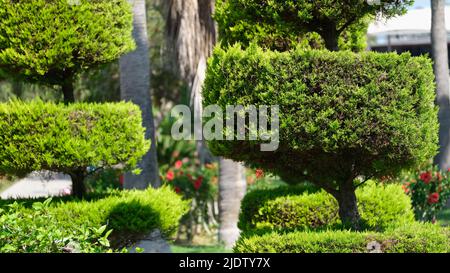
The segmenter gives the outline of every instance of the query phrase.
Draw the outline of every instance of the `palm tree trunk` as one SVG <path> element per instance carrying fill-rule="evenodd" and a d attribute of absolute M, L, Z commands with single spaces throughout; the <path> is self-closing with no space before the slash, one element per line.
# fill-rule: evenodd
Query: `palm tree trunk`
<path fill-rule="evenodd" d="M 121 100 L 130 101 L 140 106 L 143 116 L 143 125 L 146 129 L 146 138 L 151 140 L 151 148 L 138 165 L 142 171 L 139 176 L 129 173 L 125 175 L 124 188 L 131 189 L 131 188 L 144 189 L 148 187 L 150 182 L 153 187 L 159 187 L 161 183 L 159 177 L 157 158 L 156 153 L 155 130 L 152 109 L 152 100 L 150 92 L 150 75 L 149 44 L 147 31 L 146 14 L 146 7 L 145 0 L 128 0 L 132 6 L 134 17 L 134 23 L 133 36 L 137 46 L 136 50 L 120 58 L 120 74 Z"/>
<path fill-rule="evenodd" d="M 219 234 L 219 241 L 223 242 L 226 248 L 232 248 L 240 233 L 237 225 L 239 217 L 241 201 L 246 192 L 246 186 L 245 169 L 243 165 L 227 159 L 220 159 L 219 196 L 219 217 L 220 221 Z"/>
<path fill-rule="evenodd" d="M 450 112 L 449 89 L 449 78 L 448 55 L 448 51 L 447 47 L 448 43 L 447 33 L 445 25 L 445 0 L 431 0 L 432 18 L 432 27 L 431 31 L 432 43 L 432 51 L 434 62 L 434 69 L 436 80 L 437 93 L 436 102 L 439 107 L 439 120 L 440 124 L 439 135 L 439 139 L 440 149 L 438 154 L 435 159 L 435 163 L 439 166 L 441 170 L 447 170 L 450 166 Z"/>

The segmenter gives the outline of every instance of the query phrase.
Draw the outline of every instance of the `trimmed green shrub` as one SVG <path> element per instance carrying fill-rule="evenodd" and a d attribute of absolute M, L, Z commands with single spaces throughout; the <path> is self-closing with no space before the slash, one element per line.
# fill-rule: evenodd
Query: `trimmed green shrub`
<path fill-rule="evenodd" d="M 338 202 L 340 218 L 356 227 L 359 219 L 355 193 L 358 179 L 376 178 L 397 173 L 404 168 L 415 166 L 433 157 L 437 151 L 438 131 L 437 108 L 434 104 L 434 79 L 431 61 L 426 57 L 412 57 L 408 54 L 366 52 L 362 53 L 321 51 L 317 50 L 303 51 L 299 49 L 282 53 L 263 50 L 254 45 L 244 50 L 236 46 L 225 50 L 217 48 L 209 62 L 203 93 L 205 106 L 216 104 L 225 112 L 228 105 L 279 106 L 279 149 L 272 152 L 260 152 L 260 145 L 266 141 L 226 141 L 214 140 L 208 141 L 209 148 L 216 155 L 246 163 L 252 167 L 274 173 L 291 183 L 308 181 L 332 194 Z M 229 131 L 224 130 L 223 135 L 229 137 Z M 238 139 L 236 131 L 233 139 Z"/>
<path fill-rule="evenodd" d="M 177 231 L 180 218 L 189 210 L 189 201 L 182 200 L 181 197 L 168 187 L 163 187 L 157 190 L 150 188 L 144 191 L 125 191 L 121 192 L 117 191 L 109 197 L 93 201 L 77 201 L 61 203 L 51 209 L 62 226 L 70 228 L 87 223 L 92 226 L 100 226 L 108 224 L 108 228 L 113 230 L 112 237 L 112 246 L 117 247 L 127 245 L 129 240 L 134 241 L 141 236 L 146 234 L 154 229 L 159 229 L 164 236 L 168 237 Z"/>
<path fill-rule="evenodd" d="M 0 103 L 0 164 L 0 173 L 20 175 L 24 175 L 34 170 L 46 170 L 66 173 L 72 177 L 74 194 L 81 197 L 85 190 L 83 182 L 85 177 L 96 170 L 111 168 L 122 169 L 133 169 L 149 148 L 150 144 L 145 138 L 140 108 L 130 103 L 87 104 L 82 103 L 66 106 L 61 104 L 47 103 L 40 101 L 34 101 L 27 103 L 16 101 L 5 103 Z"/>
<path fill-rule="evenodd" d="M 45 211 L 39 211 L 38 215 L 34 208 L 41 207 L 40 203 L 34 203 L 30 206 L 31 201 L 24 200 L 20 201 L 21 205 L 15 216 L 10 212 L 8 203 L 1 203 L 0 208 L 0 245 L 0 250 L 12 250 L 11 244 L 15 246 L 15 251 L 28 252 L 58 252 L 62 251 L 60 247 L 65 245 L 73 239 L 75 245 L 86 243 L 84 250 L 89 251 L 105 251 L 110 247 L 117 249 L 129 246 L 140 239 L 154 229 L 159 229 L 165 237 L 169 237 L 177 230 L 180 218 L 189 210 L 189 201 L 182 200 L 182 198 L 168 187 L 157 189 L 150 188 L 144 191 L 112 191 L 108 196 L 98 200 L 94 199 L 89 201 L 67 200 L 63 202 L 54 201 L 45 206 Z M 97 238 L 103 238 L 98 248 L 89 248 L 97 245 Z M 85 243 L 80 236 L 88 236 Z M 21 242 L 27 246 L 19 250 Z M 34 222 L 28 227 L 24 226 L 30 222 Z M 68 239 L 64 236 L 73 236 Z M 17 222 L 12 222 L 13 217 Z"/>
<path fill-rule="evenodd" d="M 132 36 L 132 17 L 131 8 L 127 0 L 78 0 L 74 1 L 62 0 L 0 0 L 0 17 L 3 21 L 0 25 L 0 67 L 11 76 L 22 78 L 29 81 L 52 85 L 61 85 L 66 103 L 74 101 L 73 86 L 74 77 L 83 70 L 102 64 L 108 63 L 117 59 L 122 55 L 134 49 L 135 45 Z"/>
<path fill-rule="evenodd" d="M 324 191 L 312 191 L 307 188 L 293 187 L 281 187 L 273 190 L 258 190 L 248 193 L 242 201 L 240 219 L 238 226 L 244 232 L 259 230 L 319 229 L 336 227 L 340 225 L 340 220 L 338 214 L 338 204 L 332 196 Z M 359 210 L 365 229 L 382 231 L 389 227 L 415 221 L 410 199 L 403 191 L 402 186 L 394 184 L 378 186 L 374 182 L 356 190 Z"/>
<path fill-rule="evenodd" d="M 106 252 L 110 244 L 107 238 L 110 232 L 106 232 L 106 226 L 100 226 L 94 227 L 87 224 L 83 223 L 69 230 L 60 225 L 54 214 L 49 212 L 49 205 L 51 198 L 42 203 L 35 202 L 31 209 L 26 209 L 20 204 L 16 202 L 12 204 L 0 208 L 0 253 L 53 253 L 76 252 Z"/>
<path fill-rule="evenodd" d="M 274 232 L 260 236 L 256 235 L 246 237 L 246 236 L 241 237 L 236 244 L 233 252 L 242 253 L 347 253 L 365 253 L 369 252 L 390 253 L 450 253 L 450 230 L 433 224 L 414 223 L 381 233 L 369 232 L 334 231 L 312 232 L 295 232 L 284 234 Z"/>
<path fill-rule="evenodd" d="M 216 0 L 215 18 L 219 26 L 219 37 L 227 45 L 232 45 L 237 42 L 242 42 L 246 46 L 250 42 L 256 42 L 263 47 L 285 51 L 295 45 L 309 43 L 314 46 L 320 46 L 324 45 L 331 50 L 337 50 L 339 44 L 339 49 L 347 49 L 360 50 L 364 49 L 368 18 L 380 14 L 388 18 L 405 12 L 407 7 L 414 2 L 410 0 L 402 1 L 392 0 L 369 4 L 365 1 L 358 0 L 344 1 L 327 1 L 267 0 Z"/>

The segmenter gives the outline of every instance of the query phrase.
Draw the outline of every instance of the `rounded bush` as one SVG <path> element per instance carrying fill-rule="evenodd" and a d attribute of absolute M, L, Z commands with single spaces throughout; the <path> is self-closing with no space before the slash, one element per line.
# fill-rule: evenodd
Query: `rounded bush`
<path fill-rule="evenodd" d="M 100 168 L 133 168 L 149 148 L 150 144 L 145 138 L 140 108 L 132 103 L 117 103 L 95 104 L 79 103 L 66 106 L 62 104 L 47 103 L 40 101 L 24 102 L 12 101 L 7 103 L 0 103 L 0 163 L 0 173 L 23 175 L 35 170 L 48 170 L 70 174 L 75 171 L 88 172 L 87 167 Z"/>
<path fill-rule="evenodd" d="M 258 106 L 279 105 L 279 148 L 273 152 L 260 152 L 260 145 L 265 141 L 227 141 L 209 140 L 209 147 L 214 154 L 270 171 L 294 183 L 306 180 L 332 191 L 338 191 L 340 185 L 361 176 L 374 178 L 397 173 L 402 169 L 422 163 L 433 157 L 437 151 L 438 131 L 437 108 L 434 104 L 434 79 L 431 61 L 426 57 L 412 57 L 408 54 L 366 52 L 357 54 L 350 52 L 334 52 L 315 50 L 303 51 L 299 49 L 287 52 L 264 51 L 254 45 L 243 51 L 238 45 L 225 50 L 217 48 L 210 60 L 203 92 L 205 106 L 218 104 L 225 113 L 227 105 Z M 236 131 L 233 139 L 238 139 Z"/>
<path fill-rule="evenodd" d="M 261 236 L 257 235 L 244 236 L 239 239 L 234 248 L 234 252 L 241 253 L 366 253 L 370 252 L 381 253 L 449 253 L 450 249 L 450 230 L 433 224 L 415 223 L 389 230 L 384 233 L 368 232 L 334 231 L 310 232 L 295 232 L 284 234 L 273 232 Z"/>
<path fill-rule="evenodd" d="M 275 190 L 256 190 L 247 194 L 242 201 L 240 218 L 238 226 L 243 232 L 255 231 L 309 229 L 320 229 L 337 227 L 341 225 L 338 213 L 338 204 L 332 196 L 324 191 L 313 191 L 307 188 L 293 187 L 283 187 Z M 403 191 L 402 186 L 393 184 L 382 186 L 371 183 L 360 188 L 356 192 L 359 210 L 364 228 L 371 230 L 384 230 L 390 227 L 413 222 L 414 216 L 410 199 Z"/>
<path fill-rule="evenodd" d="M 67 81 L 72 81 L 74 75 L 84 69 L 116 60 L 123 54 L 133 50 L 135 46 L 132 36 L 132 17 L 131 8 L 127 0 L 0 0 L 0 17 L 3 21 L 0 25 L 0 68 L 13 77 L 19 76 L 27 80 L 54 85 L 60 85 Z"/>

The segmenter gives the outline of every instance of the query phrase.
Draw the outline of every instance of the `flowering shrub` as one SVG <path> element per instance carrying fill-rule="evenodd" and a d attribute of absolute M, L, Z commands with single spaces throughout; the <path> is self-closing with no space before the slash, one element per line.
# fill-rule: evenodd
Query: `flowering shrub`
<path fill-rule="evenodd" d="M 428 170 L 415 173 L 406 178 L 403 185 L 404 192 L 411 196 L 413 206 L 417 220 L 424 221 L 430 221 L 435 222 L 437 213 L 445 206 L 447 201 L 450 196 L 450 169 L 445 172 L 438 171 L 437 168 L 429 168 Z"/>
<path fill-rule="evenodd" d="M 215 205 L 218 188 L 218 179 L 217 175 L 218 169 L 217 164 L 207 164 L 202 167 L 191 163 L 187 157 L 183 160 L 178 160 L 170 167 L 166 171 L 163 180 L 174 189 L 174 191 L 183 196 L 183 198 L 192 200 L 190 212 L 184 216 L 181 223 L 186 230 L 187 239 L 191 240 L 200 227 L 206 228 L 209 233 L 209 227 L 216 224 L 217 214 L 215 210 Z"/>

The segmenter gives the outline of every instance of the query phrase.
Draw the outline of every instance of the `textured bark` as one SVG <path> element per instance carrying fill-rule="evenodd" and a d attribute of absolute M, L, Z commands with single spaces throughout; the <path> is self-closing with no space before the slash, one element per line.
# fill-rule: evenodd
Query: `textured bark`
<path fill-rule="evenodd" d="M 220 221 L 219 234 L 219 240 L 224 243 L 226 248 L 232 248 L 239 235 L 239 230 L 237 226 L 240 210 L 241 201 L 246 192 L 246 187 L 245 168 L 241 164 L 225 159 L 220 159 L 220 166 L 219 189 L 219 217 Z"/>
<path fill-rule="evenodd" d="M 212 16 L 214 10 L 215 0 L 166 0 L 164 9 L 166 14 L 167 43 L 168 51 L 172 54 L 175 61 L 173 69 L 177 71 L 181 77 L 192 86 L 195 77 L 197 73 L 197 68 L 202 58 L 207 59 L 211 54 L 216 41 L 216 26 Z"/>
<path fill-rule="evenodd" d="M 84 184 L 85 174 L 81 171 L 77 170 L 79 171 L 73 171 L 75 172 L 69 174 L 72 180 L 72 195 L 79 198 L 80 199 L 82 199 L 86 192 L 86 188 Z"/>
<path fill-rule="evenodd" d="M 144 189 L 148 187 L 150 183 L 154 187 L 159 187 L 161 183 L 159 177 L 156 148 L 154 123 L 152 111 L 152 104 L 150 90 L 150 73 L 149 44 L 147 30 L 145 0 L 129 0 L 133 8 L 134 20 L 133 36 L 137 46 L 136 50 L 120 58 L 120 72 L 121 100 L 130 101 L 138 105 L 141 109 L 143 116 L 143 125 L 146 129 L 145 137 L 151 140 L 151 147 L 149 151 L 137 165 L 142 171 L 139 176 L 129 173 L 125 174 L 124 184 L 124 188 L 129 189 Z"/>
<path fill-rule="evenodd" d="M 211 54 L 216 41 L 216 27 L 212 15 L 214 11 L 214 0 L 167 0 L 165 9 L 167 16 L 166 28 L 167 28 L 168 51 L 174 61 L 174 65 L 173 69 L 178 72 L 181 78 L 188 83 L 191 94 L 191 105 L 194 110 L 194 121 L 197 126 L 194 128 L 197 141 L 196 146 L 201 164 L 212 161 L 212 157 L 208 150 L 204 141 L 200 139 L 202 132 L 201 124 L 202 102 L 201 90 L 205 76 L 206 70 L 206 60 Z"/>
<path fill-rule="evenodd" d="M 431 31 L 432 43 L 432 53 L 434 61 L 434 69 L 436 80 L 437 93 L 436 102 L 439 107 L 439 120 L 440 124 L 439 135 L 439 142 L 440 146 L 439 153 L 435 159 L 435 163 L 439 166 L 441 170 L 447 170 L 450 166 L 450 114 L 449 91 L 449 78 L 448 55 L 448 49 L 447 32 L 445 26 L 445 0 L 431 0 L 432 16 L 432 27 Z"/>
<path fill-rule="evenodd" d="M 185 81 L 189 84 L 191 92 L 191 104 L 194 108 L 194 112 L 201 113 L 201 89 L 205 75 L 206 65 L 206 60 L 211 54 L 217 39 L 217 35 L 216 26 L 212 17 L 214 10 L 215 1 L 211 0 L 166 0 L 165 7 L 167 18 L 167 31 L 168 49 L 174 60 L 174 68 Z M 224 242 L 227 247 L 232 247 L 239 235 L 239 231 L 237 225 L 240 207 L 240 203 L 246 191 L 245 169 L 241 164 L 228 160 L 220 159 L 219 196 L 219 216 L 220 220 L 219 239 Z M 197 150 L 201 161 L 204 162 L 210 160 L 210 156 L 203 141 L 197 141 Z"/>

